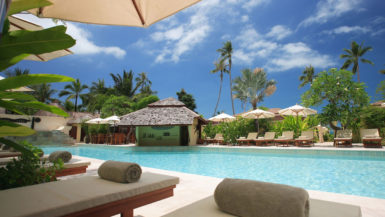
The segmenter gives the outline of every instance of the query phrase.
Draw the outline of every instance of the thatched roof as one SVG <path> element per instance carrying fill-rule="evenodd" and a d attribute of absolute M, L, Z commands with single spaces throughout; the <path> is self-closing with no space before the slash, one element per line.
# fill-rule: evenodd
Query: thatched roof
<path fill-rule="evenodd" d="M 121 117 L 121 122 L 117 125 L 143 126 L 172 126 L 189 125 L 193 124 L 194 119 L 198 118 L 203 121 L 206 121 L 194 112 L 186 107 L 183 103 L 173 98 L 168 98 L 153 103 L 148 105 L 148 107 L 142 109 L 128 114 Z"/>
<path fill-rule="evenodd" d="M 93 114 L 85 112 L 68 112 L 71 119 L 66 123 L 69 124 L 79 124 L 83 122 L 92 119 L 97 118 L 101 115 L 95 114 Z"/>

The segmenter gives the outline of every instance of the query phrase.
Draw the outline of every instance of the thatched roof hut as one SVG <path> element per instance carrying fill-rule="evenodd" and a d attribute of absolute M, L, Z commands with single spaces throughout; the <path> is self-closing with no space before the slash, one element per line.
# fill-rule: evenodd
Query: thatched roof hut
<path fill-rule="evenodd" d="M 121 117 L 121 122 L 117 125 L 140 126 L 183 126 L 192 125 L 195 119 L 199 119 L 197 120 L 204 123 L 207 121 L 196 113 L 186 107 L 185 104 L 171 97 L 150 104 L 145 108 L 128 114 Z"/>

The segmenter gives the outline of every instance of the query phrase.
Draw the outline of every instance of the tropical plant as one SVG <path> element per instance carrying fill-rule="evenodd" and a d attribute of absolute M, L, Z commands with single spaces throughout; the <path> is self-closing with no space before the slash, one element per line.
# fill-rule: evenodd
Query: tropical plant
<path fill-rule="evenodd" d="M 71 84 L 66 85 L 63 90 L 59 93 L 59 97 L 66 96 L 67 96 L 66 101 L 70 101 L 69 100 L 74 98 L 75 100 L 75 105 L 74 103 L 75 108 L 75 112 L 79 111 L 78 110 L 78 98 L 83 95 L 82 92 L 83 91 L 89 87 L 86 85 L 81 84 L 80 80 L 78 79 L 77 78 L 75 82 L 74 80 Z"/>
<path fill-rule="evenodd" d="M 51 89 L 51 84 L 43 83 L 44 84 L 30 86 L 34 90 L 32 94 L 38 101 L 45 103 L 50 103 L 55 100 L 56 100 L 53 96 L 57 91 L 58 90 Z"/>
<path fill-rule="evenodd" d="M 303 119 L 304 118 L 299 118 L 292 116 L 285 116 L 283 120 L 282 121 L 278 121 L 276 122 L 272 125 L 270 130 L 275 132 L 279 135 L 281 135 L 283 131 L 294 131 L 294 137 L 296 137 L 300 136 L 302 132 L 311 129 L 319 124 L 320 122 L 317 116 L 309 116 Z"/>
<path fill-rule="evenodd" d="M 347 69 L 352 63 L 353 65 L 352 71 L 354 75 L 355 74 L 357 73 L 357 79 L 359 83 L 360 81 L 359 68 L 359 60 L 363 63 L 367 63 L 373 65 L 374 65 L 372 61 L 362 58 L 363 55 L 368 51 L 373 51 L 372 47 L 369 46 L 365 48 L 362 42 L 359 46 L 355 41 L 351 41 L 351 49 L 342 49 L 348 54 L 341 54 L 340 57 L 342 59 L 346 59 L 341 69 Z"/>
<path fill-rule="evenodd" d="M 131 100 L 126 96 L 117 96 L 111 95 L 104 103 L 101 110 L 102 117 L 106 117 L 114 115 L 118 115 L 119 116 L 127 114 L 133 111 L 133 104 Z"/>
<path fill-rule="evenodd" d="M 385 109 L 380 107 L 368 106 L 362 111 L 361 116 L 361 125 L 363 128 L 372 129 L 379 129 L 380 135 L 383 139 L 384 142 L 385 140 Z"/>
<path fill-rule="evenodd" d="M 254 109 L 257 109 L 258 103 L 263 101 L 265 97 L 272 95 L 276 89 L 276 80 L 267 80 L 266 72 L 262 69 L 256 67 L 253 72 L 249 69 L 242 70 L 242 77 L 236 77 L 234 80 L 235 85 L 233 87 L 236 91 L 235 97 L 241 100 L 245 101 L 246 97 Z"/>
<path fill-rule="evenodd" d="M 376 91 L 376 93 L 380 95 L 381 96 L 381 100 L 385 100 L 385 80 L 382 80 L 378 85 Z"/>
<path fill-rule="evenodd" d="M 332 122 L 339 121 L 343 129 L 352 128 L 359 122 L 359 115 L 363 108 L 369 104 L 369 97 L 366 91 L 363 83 L 357 83 L 352 80 L 353 75 L 352 72 L 344 70 L 338 70 L 333 68 L 328 71 L 319 72 L 317 77 L 313 82 L 309 90 L 304 93 L 301 98 L 305 106 L 319 106 L 324 105 L 322 112 L 319 116 L 322 123 L 329 123 L 332 129 L 334 130 L 341 129 Z"/>
<path fill-rule="evenodd" d="M 225 71 L 226 72 L 229 74 L 230 88 L 230 96 L 232 104 L 232 111 L 234 116 L 235 114 L 234 105 L 232 87 L 233 89 L 231 73 L 232 65 L 232 51 L 233 53 L 232 45 L 231 41 L 226 41 L 223 45 L 223 47 L 219 49 L 217 49 L 217 52 L 219 52 L 221 56 L 221 58 L 220 62 L 223 60 L 226 64 L 224 65 L 228 67 L 227 68 Z"/>
<path fill-rule="evenodd" d="M 299 79 L 299 80 L 303 82 L 299 85 L 299 88 L 303 87 L 307 84 L 310 83 L 311 85 L 313 81 L 316 77 L 314 70 L 314 67 L 310 65 L 309 67 L 305 67 L 305 69 L 302 73 L 302 74 Z"/>
<path fill-rule="evenodd" d="M 227 71 L 226 70 L 225 59 L 219 59 L 214 63 L 215 67 L 215 69 L 211 71 L 211 73 L 215 73 L 220 72 L 220 86 L 218 96 L 217 102 L 214 110 L 213 117 L 216 114 L 220 99 L 222 87 L 223 81 L 223 73 Z"/>
<path fill-rule="evenodd" d="M 180 92 L 176 92 L 177 97 L 178 95 L 178 100 L 184 103 L 186 107 L 195 112 L 196 106 L 195 100 L 192 94 L 189 94 L 182 88 Z"/>
<path fill-rule="evenodd" d="M 105 87 L 105 83 L 104 79 L 98 79 L 98 81 L 96 82 L 92 82 L 92 86 L 90 88 L 90 93 L 93 94 L 106 94 L 108 89 L 109 88 Z"/>
<path fill-rule="evenodd" d="M 142 98 L 138 101 L 132 104 L 133 111 L 139 110 L 148 106 L 148 104 L 150 104 L 154 102 L 159 101 L 159 98 L 158 97 L 154 95 L 149 95 L 151 96 L 144 97 Z"/>
<path fill-rule="evenodd" d="M 130 98 L 132 98 L 135 94 L 138 89 L 142 84 L 143 80 L 141 80 L 134 85 L 134 81 L 133 79 L 134 75 L 132 70 L 131 70 L 128 72 L 124 70 L 123 72 L 123 76 L 122 76 L 119 74 L 114 74 L 110 73 L 110 75 L 112 78 L 114 82 L 114 88 L 116 92 L 117 95 L 121 95 L 126 96 Z"/>
<path fill-rule="evenodd" d="M 146 96 L 153 95 L 157 93 L 156 91 L 152 91 L 151 88 L 152 83 L 149 79 L 146 72 L 142 72 L 137 75 L 139 76 L 135 78 L 136 83 L 141 85 L 139 90 L 141 95 Z"/>
<path fill-rule="evenodd" d="M 6 77 L 12 77 L 22 75 L 26 75 L 30 73 L 30 70 L 28 69 L 22 69 L 17 67 L 12 70 L 6 70 L 4 73 Z"/>

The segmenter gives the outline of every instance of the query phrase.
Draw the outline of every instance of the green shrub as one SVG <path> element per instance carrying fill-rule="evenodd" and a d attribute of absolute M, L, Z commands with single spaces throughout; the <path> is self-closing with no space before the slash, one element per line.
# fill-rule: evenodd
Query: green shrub
<path fill-rule="evenodd" d="M 46 162 L 41 160 L 39 156 L 42 154 L 42 150 L 26 142 L 21 143 L 34 154 L 31 155 L 27 154 L 23 154 L 19 157 L 10 162 L 4 167 L 0 168 L 0 190 L 19 187 L 36 184 L 48 182 L 56 180 L 55 175 L 56 171 L 62 169 L 63 165 L 62 161 L 55 162 L 52 166 L 45 166 Z"/>
<path fill-rule="evenodd" d="M 89 125 L 88 130 L 89 128 L 89 135 L 94 135 L 98 134 L 98 125 Z"/>
<path fill-rule="evenodd" d="M 295 138 L 301 135 L 302 131 L 305 131 L 311 129 L 319 124 L 320 122 L 317 116 L 309 116 L 303 119 L 300 117 L 289 116 L 285 116 L 283 120 L 281 121 L 277 121 L 271 126 L 270 131 L 273 131 L 277 133 L 277 136 L 282 134 L 283 131 L 294 131 L 294 136 Z"/>
<path fill-rule="evenodd" d="M 100 124 L 99 126 L 98 133 L 101 134 L 107 134 L 109 130 L 108 127 L 109 129 L 109 125 L 107 124 Z"/>
<path fill-rule="evenodd" d="M 380 107 L 377 107 L 369 106 L 362 111 L 361 116 L 361 127 L 370 129 L 374 128 L 379 129 L 380 136 L 383 138 L 383 144 L 385 141 L 385 109 Z"/>

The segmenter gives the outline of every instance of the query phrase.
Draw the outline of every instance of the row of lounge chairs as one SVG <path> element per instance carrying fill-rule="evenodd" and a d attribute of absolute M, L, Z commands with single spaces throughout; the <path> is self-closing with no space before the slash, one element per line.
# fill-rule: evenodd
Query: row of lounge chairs
<path fill-rule="evenodd" d="M 237 145 L 250 145 L 254 144 L 258 146 L 269 145 L 275 145 L 288 146 L 291 144 L 298 146 L 314 146 L 314 132 L 311 130 L 307 131 L 303 131 L 298 138 L 294 139 L 294 131 L 284 131 L 281 136 L 275 138 L 276 132 L 266 132 L 263 137 L 258 137 L 258 132 L 253 132 L 249 133 L 247 137 L 240 137 L 237 141 Z M 381 142 L 382 138 L 380 137 L 377 129 L 361 129 L 360 133 L 364 147 L 375 147 L 380 148 L 382 147 Z M 343 146 L 348 147 L 352 147 L 352 130 L 338 130 L 335 138 L 333 144 L 336 147 Z M 222 134 L 218 134 L 212 139 L 208 138 L 204 141 L 207 143 L 213 143 L 224 144 L 224 139 Z"/>

